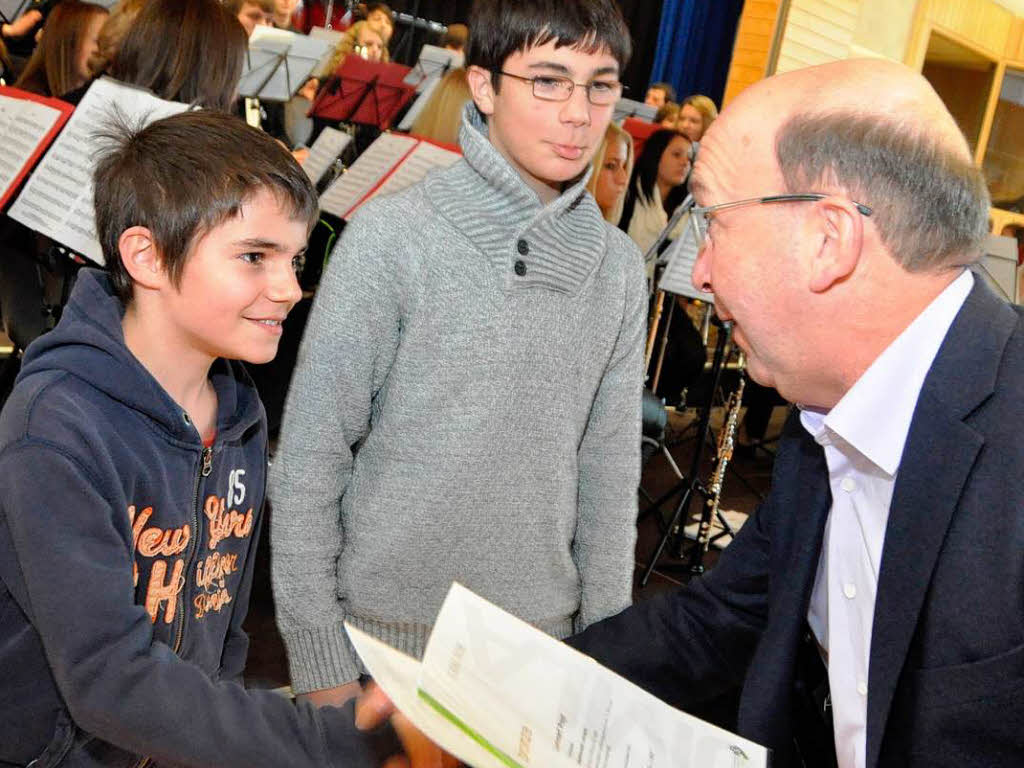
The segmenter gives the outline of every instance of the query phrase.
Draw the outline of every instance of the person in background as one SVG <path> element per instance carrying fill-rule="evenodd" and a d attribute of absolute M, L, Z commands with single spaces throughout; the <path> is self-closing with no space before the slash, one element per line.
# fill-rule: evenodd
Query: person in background
<path fill-rule="evenodd" d="M 380 31 L 384 39 L 385 45 L 389 45 L 394 33 L 394 14 L 390 7 L 386 3 L 380 2 L 366 4 L 365 20 L 372 26 Z"/>
<path fill-rule="evenodd" d="M 280 29 L 290 30 L 294 30 L 292 19 L 298 0 L 275 0 L 275 7 L 273 17 L 273 26 Z"/>
<path fill-rule="evenodd" d="M 108 70 L 116 55 L 129 29 L 147 0 L 119 0 L 111 9 L 109 15 L 98 33 L 96 49 L 90 57 L 88 63 L 90 78 L 94 78 Z"/>
<path fill-rule="evenodd" d="M 667 129 L 676 130 L 676 124 L 680 106 L 674 102 L 668 102 L 658 108 L 653 122 Z"/>
<path fill-rule="evenodd" d="M 252 35 L 256 26 L 272 26 L 274 22 L 274 16 L 276 12 L 276 0 L 224 0 L 225 8 L 239 20 L 248 35 Z"/>
<path fill-rule="evenodd" d="M 654 107 L 659 108 L 668 102 L 672 102 L 676 101 L 676 92 L 674 88 L 671 84 L 663 82 L 659 82 L 651 84 L 645 96 L 644 103 Z"/>
<path fill-rule="evenodd" d="M 595 199 L 606 221 L 616 226 L 621 217 L 625 194 L 633 168 L 633 146 L 632 137 L 623 129 L 614 123 L 609 123 L 604 139 L 593 160 L 591 174 L 587 187 Z"/>
<path fill-rule="evenodd" d="M 13 58 L 15 66 L 20 68 L 33 52 L 37 43 L 36 38 L 51 11 L 59 4 L 62 0 L 32 0 L 17 18 L 11 22 L 0 25 L 0 41 L 5 42 L 9 53 Z"/>
<path fill-rule="evenodd" d="M 456 69 L 447 73 L 438 84 L 422 111 L 410 128 L 409 133 L 450 145 L 457 145 L 465 104 L 471 100 L 472 96 L 468 83 L 465 69 Z"/>
<path fill-rule="evenodd" d="M 691 143 L 689 139 L 674 130 L 661 129 L 647 139 L 634 167 L 623 208 L 623 215 L 618 224 L 645 253 L 651 247 L 668 223 L 668 218 L 685 196 L 684 182 L 689 172 Z M 650 259 L 648 266 L 648 277 L 652 275 L 654 260 Z M 669 236 L 673 240 L 683 226 L 681 221 L 679 227 Z"/>
<path fill-rule="evenodd" d="M 42 37 L 24 70 L 13 86 L 45 96 L 61 97 L 83 85 L 90 77 L 88 62 L 98 48 L 97 41 L 99 31 L 108 17 L 108 11 L 102 6 L 77 0 L 64 0 L 55 7 L 49 15 L 42 31 Z"/>
<path fill-rule="evenodd" d="M 13 62 L 1 37 L 0 40 L 0 82 L 10 85 L 14 80 L 13 73 Z"/>
<path fill-rule="evenodd" d="M 464 54 L 469 38 L 469 29 L 467 25 L 459 23 L 449 24 L 441 39 L 440 46 L 445 49 Z"/>
<path fill-rule="evenodd" d="M 699 142 L 705 132 L 717 116 L 718 111 L 714 103 L 709 97 L 700 94 L 696 94 L 687 97 L 682 103 L 675 128 L 693 142 Z"/>

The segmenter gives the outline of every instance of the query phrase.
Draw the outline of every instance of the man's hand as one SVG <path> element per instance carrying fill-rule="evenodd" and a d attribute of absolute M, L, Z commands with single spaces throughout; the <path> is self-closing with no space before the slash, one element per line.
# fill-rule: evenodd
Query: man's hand
<path fill-rule="evenodd" d="M 403 715 L 395 710 L 394 705 L 380 687 L 371 682 L 357 701 L 356 706 L 356 726 L 363 731 L 375 728 L 388 718 L 399 738 L 405 751 L 405 755 L 390 758 L 381 768 L 456 768 L 458 761 L 435 745 Z"/>

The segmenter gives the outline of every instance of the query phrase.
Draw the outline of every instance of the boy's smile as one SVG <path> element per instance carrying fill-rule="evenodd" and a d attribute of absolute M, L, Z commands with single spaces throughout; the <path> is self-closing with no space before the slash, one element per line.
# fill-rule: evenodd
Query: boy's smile
<path fill-rule="evenodd" d="M 503 62 L 502 74 L 486 73 L 477 66 L 470 80 L 475 102 L 488 119 L 490 141 L 545 203 L 557 197 L 564 183 L 577 177 L 584 171 L 600 144 L 613 113 L 614 104 L 596 105 L 589 101 L 586 85 L 602 83 L 618 88 L 618 62 L 606 48 L 594 53 L 587 53 L 570 46 L 556 47 L 556 40 L 545 44 L 513 53 Z M 566 78 L 575 84 L 567 101 L 546 100 L 535 95 L 534 78 Z M 490 84 L 494 78 L 501 78 L 497 93 Z"/>
<path fill-rule="evenodd" d="M 164 294 L 168 316 L 167 330 L 180 336 L 175 343 L 168 343 L 166 348 L 176 350 L 191 349 L 211 358 L 222 357 L 256 363 L 269 362 L 275 355 L 283 329 L 282 324 L 289 311 L 302 296 L 296 277 L 295 262 L 306 248 L 307 222 L 291 218 L 291 213 L 271 191 L 261 190 L 242 206 L 238 215 L 225 221 L 198 239 L 186 262 L 178 291 Z"/>

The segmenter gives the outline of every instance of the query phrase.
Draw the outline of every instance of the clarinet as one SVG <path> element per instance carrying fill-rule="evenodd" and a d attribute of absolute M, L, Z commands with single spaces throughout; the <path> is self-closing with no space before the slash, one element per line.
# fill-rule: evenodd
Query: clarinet
<path fill-rule="evenodd" d="M 697 544 L 702 554 L 707 554 L 710 542 L 710 533 L 712 522 L 718 515 L 722 488 L 724 481 L 726 468 L 733 454 L 735 433 L 738 425 L 738 417 L 746 381 L 745 376 L 741 376 L 737 388 L 729 397 L 726 407 L 726 417 L 718 438 L 716 456 L 716 465 L 709 484 L 709 495 L 706 503 L 710 508 L 710 512 L 702 517 L 697 539 Z"/>

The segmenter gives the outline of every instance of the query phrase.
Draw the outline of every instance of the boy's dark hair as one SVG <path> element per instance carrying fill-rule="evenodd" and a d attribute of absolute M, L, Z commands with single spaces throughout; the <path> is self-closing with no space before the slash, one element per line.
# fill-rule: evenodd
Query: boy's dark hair
<path fill-rule="evenodd" d="M 310 231 L 318 218 L 317 195 L 305 172 L 280 143 L 237 117 L 208 110 L 188 111 L 156 121 L 141 130 L 129 127 L 123 117 L 115 121 L 100 135 L 110 143 L 98 160 L 94 173 L 94 207 L 97 232 L 116 293 L 126 305 L 132 298 L 133 282 L 121 260 L 119 244 L 121 233 L 133 226 L 148 227 L 173 285 L 179 286 L 185 262 L 195 241 L 237 213 L 259 190 L 270 189 L 296 220 L 306 220 Z"/>
<path fill-rule="evenodd" d="M 656 82 L 649 86 L 648 90 L 661 90 L 665 95 L 666 102 L 676 102 L 677 97 L 675 88 L 669 83 L 665 82 Z"/>
<path fill-rule="evenodd" d="M 475 65 L 495 73 L 502 69 L 507 58 L 514 53 L 555 41 L 557 47 L 569 46 L 587 53 L 596 53 L 606 48 L 618 62 L 620 73 L 624 71 L 632 52 L 630 34 L 615 0 L 475 0 L 469 23 L 471 32 L 466 58 L 467 66 Z M 499 78 L 494 78 L 494 86 L 497 91 Z"/>

